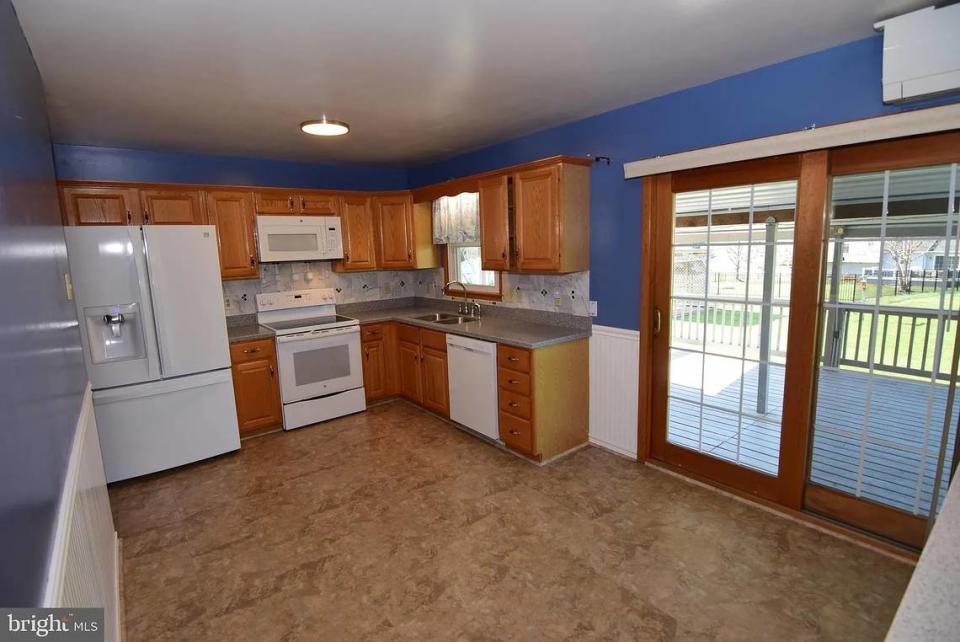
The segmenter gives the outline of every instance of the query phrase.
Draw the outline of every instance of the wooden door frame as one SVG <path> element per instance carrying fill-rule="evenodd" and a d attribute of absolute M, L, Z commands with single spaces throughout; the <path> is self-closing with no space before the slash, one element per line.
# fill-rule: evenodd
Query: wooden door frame
<path fill-rule="evenodd" d="M 801 509 L 807 470 L 812 402 L 815 386 L 821 272 L 823 268 L 823 241 L 826 231 L 826 214 L 828 155 L 827 151 L 816 151 L 646 177 L 643 184 L 642 269 L 641 307 L 638 439 L 638 460 L 653 458 L 793 509 Z M 675 192 L 792 179 L 798 180 L 794 241 L 794 268 L 791 280 L 791 320 L 787 336 L 787 355 L 785 388 L 795 392 L 789 404 L 786 399 L 782 415 L 779 474 L 774 477 L 669 443 L 657 427 L 666 425 L 667 399 L 653 396 L 654 382 L 665 378 L 669 352 L 669 324 L 661 321 L 662 333 L 658 344 L 652 330 L 658 302 L 669 301 L 673 198 Z M 798 255 L 802 266 L 797 269 Z"/>

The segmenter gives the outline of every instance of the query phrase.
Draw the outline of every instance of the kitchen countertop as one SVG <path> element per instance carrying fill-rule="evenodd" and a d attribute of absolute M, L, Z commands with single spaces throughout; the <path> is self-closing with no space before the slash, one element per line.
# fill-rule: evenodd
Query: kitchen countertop
<path fill-rule="evenodd" d="M 485 340 L 523 348 L 533 349 L 590 337 L 590 329 L 575 329 L 545 324 L 533 323 L 489 315 L 469 324 L 454 324 L 446 325 L 433 322 L 416 320 L 414 317 L 440 312 L 450 313 L 448 309 L 426 306 L 390 308 L 358 312 L 347 315 L 364 323 L 391 321 L 398 321 L 425 328 L 481 340 Z"/>
<path fill-rule="evenodd" d="M 232 327 L 228 326 L 228 340 L 230 343 L 260 339 L 271 338 L 275 336 L 274 332 L 264 326 L 254 323 L 248 323 L 250 324 L 236 325 Z"/>

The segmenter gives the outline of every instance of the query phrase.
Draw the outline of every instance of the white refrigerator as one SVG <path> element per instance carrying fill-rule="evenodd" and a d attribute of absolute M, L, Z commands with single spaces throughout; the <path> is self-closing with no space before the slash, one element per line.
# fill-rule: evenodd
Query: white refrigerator
<path fill-rule="evenodd" d="M 240 445 L 220 276 L 217 239 L 214 226 L 98 226 L 65 228 L 68 254 L 84 353 L 91 386 L 107 482 L 112 482 L 164 470 L 238 449 Z"/>

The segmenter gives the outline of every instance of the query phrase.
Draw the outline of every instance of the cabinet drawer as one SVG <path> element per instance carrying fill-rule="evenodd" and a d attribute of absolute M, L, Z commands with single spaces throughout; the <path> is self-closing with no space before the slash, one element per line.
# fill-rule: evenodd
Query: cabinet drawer
<path fill-rule="evenodd" d="M 532 412 L 532 402 L 530 397 L 516 393 L 506 389 L 501 388 L 499 392 L 499 407 L 502 412 L 506 412 L 523 419 L 531 420 Z"/>
<path fill-rule="evenodd" d="M 361 325 L 361 341 L 364 342 L 380 340 L 384 338 L 385 332 L 385 323 L 374 323 L 372 324 Z"/>
<path fill-rule="evenodd" d="M 417 344 L 419 345 L 420 341 L 420 329 L 416 327 L 404 324 L 399 324 L 397 332 L 399 340 Z"/>
<path fill-rule="evenodd" d="M 506 413 L 501 412 L 499 415 L 499 433 L 502 440 L 510 447 L 524 452 L 530 455 L 534 455 L 534 437 L 532 424 L 528 421 L 518 418 Z"/>
<path fill-rule="evenodd" d="M 263 339 L 234 343 L 230 344 L 231 364 L 237 364 L 271 357 L 275 355 L 274 339 L 270 339 Z"/>
<path fill-rule="evenodd" d="M 499 344 L 497 349 L 498 361 L 500 367 L 507 368 L 525 373 L 530 373 L 531 355 L 529 350 Z"/>
<path fill-rule="evenodd" d="M 502 389 L 530 397 L 531 389 L 531 382 L 530 375 L 499 367 L 498 376 L 499 385 Z"/>
<path fill-rule="evenodd" d="M 426 348 L 430 348 L 442 352 L 446 353 L 446 337 L 445 333 L 426 329 L 420 329 L 420 338 L 422 346 Z"/>

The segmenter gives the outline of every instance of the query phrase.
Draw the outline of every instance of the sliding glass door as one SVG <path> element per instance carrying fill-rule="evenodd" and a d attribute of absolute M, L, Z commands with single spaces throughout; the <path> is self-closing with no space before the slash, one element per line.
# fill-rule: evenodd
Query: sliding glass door
<path fill-rule="evenodd" d="M 807 507 L 918 547 L 923 543 L 927 516 L 938 507 L 944 493 L 933 499 L 934 486 L 942 446 L 947 463 L 952 459 L 959 404 L 954 403 L 947 417 L 947 403 L 960 304 L 960 274 L 958 267 L 957 165 L 942 165 L 835 176 L 832 183 L 822 325 L 823 339 L 819 371 Z M 946 488 L 950 466 L 941 466 L 941 488 Z"/>
<path fill-rule="evenodd" d="M 960 401 L 951 402 L 955 385 L 954 359 L 960 312 L 960 131 L 943 134 L 789 155 L 644 178 L 645 290 L 641 292 L 641 458 L 650 458 L 708 481 L 798 510 L 806 510 L 920 548 L 953 474 Z"/>

